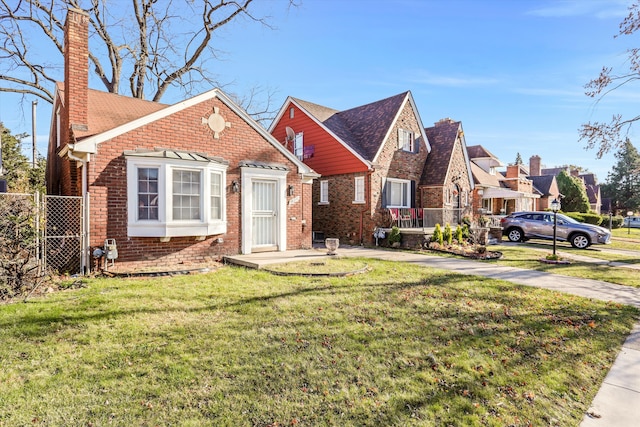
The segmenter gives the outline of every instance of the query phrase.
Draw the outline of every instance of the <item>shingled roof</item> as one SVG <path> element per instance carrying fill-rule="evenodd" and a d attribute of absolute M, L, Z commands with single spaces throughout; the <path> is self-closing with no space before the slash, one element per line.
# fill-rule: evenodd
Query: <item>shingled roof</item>
<path fill-rule="evenodd" d="M 444 185 L 447 175 L 451 162 L 452 153 L 461 125 L 460 121 L 454 121 L 450 119 L 444 119 L 435 124 L 435 126 L 425 129 L 426 134 L 432 150 L 426 161 L 420 185 Z"/>
<path fill-rule="evenodd" d="M 80 139 L 101 133 L 132 121 L 167 107 L 169 105 L 120 95 L 91 89 L 88 89 L 88 126 L 86 130 L 74 128 L 74 134 L 78 140 Z M 57 88 L 60 94 L 60 99 L 64 100 L 64 83 L 57 82 Z"/>
<path fill-rule="evenodd" d="M 409 94 L 408 91 L 391 97 L 347 110 L 339 111 L 298 99 L 294 100 L 311 115 L 367 161 L 373 162 L 391 126 Z"/>
<path fill-rule="evenodd" d="M 498 175 L 492 175 L 485 171 L 475 163 L 471 162 L 470 164 L 474 181 L 475 184 L 484 187 L 495 187 L 497 188 L 502 186 Z"/>
<path fill-rule="evenodd" d="M 527 176 L 527 179 L 531 180 L 535 188 L 539 191 L 541 195 L 546 196 L 550 196 L 554 195 L 550 192 L 551 186 L 554 182 L 555 176 L 551 175 L 541 175 L 539 176 Z"/>

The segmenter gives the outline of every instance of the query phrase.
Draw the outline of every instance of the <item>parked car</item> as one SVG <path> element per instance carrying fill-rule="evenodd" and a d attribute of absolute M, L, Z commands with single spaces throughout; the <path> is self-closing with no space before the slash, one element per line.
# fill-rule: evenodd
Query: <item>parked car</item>
<path fill-rule="evenodd" d="M 553 239 L 554 233 L 553 229 L 554 223 L 553 212 L 548 212 L 515 212 L 501 219 L 502 233 L 511 241 L 516 242 L 523 241 L 534 238 L 545 239 Z M 556 237 L 558 241 L 569 241 L 574 248 L 584 249 L 588 247 L 592 244 L 609 244 L 611 237 L 610 231 L 602 227 L 585 223 L 581 223 L 573 219 L 562 214 L 557 214 L 557 230 Z"/>
<path fill-rule="evenodd" d="M 623 227 L 629 228 L 627 227 L 636 228 L 640 228 L 640 217 L 638 216 L 631 216 L 629 217 L 625 217 L 623 223 Z"/>

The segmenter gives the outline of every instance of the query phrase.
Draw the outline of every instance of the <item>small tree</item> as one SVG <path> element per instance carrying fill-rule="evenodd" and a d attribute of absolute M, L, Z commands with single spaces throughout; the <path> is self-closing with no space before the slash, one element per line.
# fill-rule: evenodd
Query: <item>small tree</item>
<path fill-rule="evenodd" d="M 444 238 L 443 234 L 442 229 L 439 223 L 435 225 L 435 227 L 434 232 L 432 237 L 432 241 L 437 242 L 441 247 L 444 243 Z"/>
<path fill-rule="evenodd" d="M 569 211 L 587 213 L 590 208 L 589 200 L 583 183 L 579 178 L 571 176 L 565 171 L 563 171 L 556 177 L 559 191 L 563 195 L 562 202 L 562 210 L 566 212 Z"/>
<path fill-rule="evenodd" d="M 453 234 L 452 229 L 449 223 L 448 222 L 445 226 L 443 234 L 444 240 L 445 241 L 446 241 L 448 245 L 451 245 L 453 240 Z"/>
<path fill-rule="evenodd" d="M 460 244 L 462 244 L 464 242 L 463 233 L 463 227 L 459 226 L 457 226 L 455 231 L 456 241 Z"/>
<path fill-rule="evenodd" d="M 516 157 L 515 162 L 514 164 L 518 165 L 522 165 L 523 163 L 523 161 L 520 153 L 518 151 Z"/>
<path fill-rule="evenodd" d="M 625 143 L 615 155 L 617 161 L 608 175 L 606 184 L 602 186 L 603 197 L 611 198 L 613 208 L 616 212 L 621 211 L 637 211 L 640 207 L 640 154 L 628 138 Z"/>

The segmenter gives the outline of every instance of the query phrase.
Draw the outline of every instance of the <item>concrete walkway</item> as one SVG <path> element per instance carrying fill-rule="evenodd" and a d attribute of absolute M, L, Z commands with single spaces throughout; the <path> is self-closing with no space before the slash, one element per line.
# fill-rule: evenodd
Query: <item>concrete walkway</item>
<path fill-rule="evenodd" d="M 572 277 L 512 267 L 506 267 L 473 260 L 440 257 L 394 250 L 394 251 L 372 248 L 341 246 L 338 250 L 338 256 L 360 257 L 406 262 L 424 266 L 443 269 L 467 275 L 474 275 L 509 281 L 517 284 L 553 290 L 605 301 L 612 301 L 640 308 L 640 289 L 593 280 Z M 640 425 L 640 322 L 628 337 L 579 427 L 634 427 Z M 262 268 L 270 264 L 326 257 L 326 250 L 311 249 L 285 252 L 269 252 L 227 257 L 226 262 L 254 268 Z"/>

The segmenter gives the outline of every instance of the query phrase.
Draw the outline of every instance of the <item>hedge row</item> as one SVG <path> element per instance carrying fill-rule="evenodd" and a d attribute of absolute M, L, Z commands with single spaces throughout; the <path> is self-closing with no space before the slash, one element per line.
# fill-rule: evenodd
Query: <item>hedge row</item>
<path fill-rule="evenodd" d="M 572 212 L 563 212 L 563 214 L 576 220 L 580 222 L 603 226 L 603 227 L 608 228 L 609 226 L 609 215 L 600 215 L 592 212 L 588 213 Z M 624 217 L 620 216 L 611 216 L 611 224 L 612 228 L 621 228 L 623 224 Z"/>

